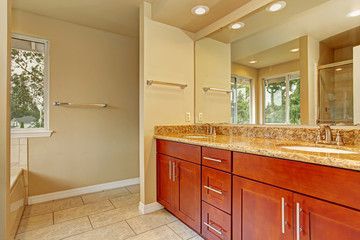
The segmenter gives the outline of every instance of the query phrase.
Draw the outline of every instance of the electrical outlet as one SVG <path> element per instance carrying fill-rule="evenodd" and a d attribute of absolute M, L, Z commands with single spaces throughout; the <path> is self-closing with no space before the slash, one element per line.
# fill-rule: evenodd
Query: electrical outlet
<path fill-rule="evenodd" d="M 191 120 L 191 113 L 189 112 L 187 112 L 185 117 L 185 121 L 188 122 L 192 121 Z"/>
<path fill-rule="evenodd" d="M 198 120 L 200 122 L 204 121 L 203 120 L 203 113 L 199 113 Z"/>

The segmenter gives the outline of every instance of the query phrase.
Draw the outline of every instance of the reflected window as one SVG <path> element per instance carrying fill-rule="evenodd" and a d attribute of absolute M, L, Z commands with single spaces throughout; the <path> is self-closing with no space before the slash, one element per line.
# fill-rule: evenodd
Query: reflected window
<path fill-rule="evenodd" d="M 265 91 L 264 95 L 265 100 L 264 119 L 265 124 L 301 124 L 300 117 L 300 72 L 291 73 L 269 78 L 264 78 L 264 87 Z"/>
<path fill-rule="evenodd" d="M 231 122 L 238 124 L 251 124 L 251 79 L 245 77 L 237 76 L 232 76 L 231 81 Z"/>

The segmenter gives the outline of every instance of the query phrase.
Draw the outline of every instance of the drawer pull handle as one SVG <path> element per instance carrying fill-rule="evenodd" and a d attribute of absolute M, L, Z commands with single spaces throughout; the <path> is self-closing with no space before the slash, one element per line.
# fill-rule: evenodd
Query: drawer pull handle
<path fill-rule="evenodd" d="M 213 189 L 212 187 L 211 187 L 204 185 L 204 189 L 205 188 L 212 191 L 222 195 L 224 193 L 220 190 Z"/>
<path fill-rule="evenodd" d="M 203 224 L 211 229 L 220 235 L 222 235 L 222 229 L 221 228 L 219 229 L 214 228 L 212 225 L 213 224 L 208 224 L 207 222 L 203 222 Z"/>
<path fill-rule="evenodd" d="M 222 163 L 222 160 L 218 159 L 211 158 L 207 157 L 203 157 L 203 159 L 216 162 Z"/>

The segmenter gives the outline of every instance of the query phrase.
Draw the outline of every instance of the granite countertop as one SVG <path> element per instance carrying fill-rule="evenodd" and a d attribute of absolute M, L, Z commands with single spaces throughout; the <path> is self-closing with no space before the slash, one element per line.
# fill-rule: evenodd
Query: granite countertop
<path fill-rule="evenodd" d="M 173 141 L 183 143 L 191 144 L 208 147 L 228 150 L 265 156 L 316 164 L 353 170 L 360 171 L 360 146 L 358 145 L 334 146 L 310 143 L 312 142 L 262 138 L 221 135 L 213 136 L 206 138 L 186 138 L 185 135 L 195 135 L 193 134 L 177 134 L 155 134 L 154 137 L 158 139 Z M 319 153 L 293 150 L 282 148 L 279 146 L 305 146 L 320 147 L 333 148 L 356 152 L 359 154 Z"/>

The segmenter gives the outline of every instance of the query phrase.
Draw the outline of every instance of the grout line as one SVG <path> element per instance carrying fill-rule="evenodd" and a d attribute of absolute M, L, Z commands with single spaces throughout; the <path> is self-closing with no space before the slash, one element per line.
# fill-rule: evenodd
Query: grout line
<path fill-rule="evenodd" d="M 116 207 L 111 200 L 112 199 L 108 199 L 108 200 L 114 208 L 114 209 L 118 209 Z"/>
<path fill-rule="evenodd" d="M 168 225 L 172 223 L 174 222 L 172 222 L 166 225 L 171 231 L 173 231 L 180 239 L 184 239 L 182 237 L 169 226 Z"/>
<path fill-rule="evenodd" d="M 125 220 L 124 220 L 126 223 L 134 233 L 136 237 L 137 234 L 136 233 L 129 223 Z"/>
<path fill-rule="evenodd" d="M 80 196 L 80 197 L 82 201 L 83 205 L 86 205 L 84 201 L 83 196 Z"/>
<path fill-rule="evenodd" d="M 96 229 L 94 228 L 89 216 L 87 216 L 88 219 L 93 230 Z"/>

